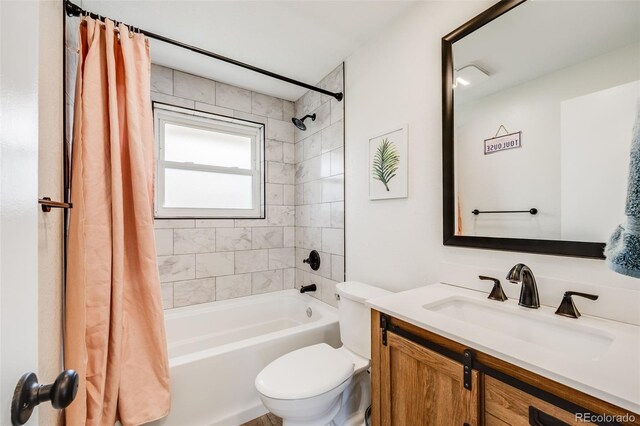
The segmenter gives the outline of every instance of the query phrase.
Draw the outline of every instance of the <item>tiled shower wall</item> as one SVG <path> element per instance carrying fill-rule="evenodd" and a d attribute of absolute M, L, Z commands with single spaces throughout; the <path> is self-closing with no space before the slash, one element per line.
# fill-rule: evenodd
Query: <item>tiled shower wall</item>
<path fill-rule="evenodd" d="M 344 244 L 344 103 L 310 90 L 295 103 L 295 117 L 302 117 L 307 114 L 316 114 L 316 121 L 306 120 L 307 131 L 295 130 L 295 158 L 296 252 L 296 286 L 315 283 L 319 290 L 313 296 L 335 306 L 335 284 L 344 281 L 345 273 Z M 317 86 L 334 92 L 343 92 L 343 66 L 341 65 L 324 78 Z M 306 264 L 302 262 L 313 248 L 320 253 L 321 265 L 318 271 L 314 271 Z"/>
<path fill-rule="evenodd" d="M 295 280 L 295 182 L 294 127 L 291 122 L 294 112 L 294 103 L 164 67 L 152 65 L 151 96 L 153 101 L 259 122 L 266 124 L 266 219 L 157 219 L 155 223 L 157 251 L 163 298 L 165 308 L 177 307 L 292 288 Z"/>

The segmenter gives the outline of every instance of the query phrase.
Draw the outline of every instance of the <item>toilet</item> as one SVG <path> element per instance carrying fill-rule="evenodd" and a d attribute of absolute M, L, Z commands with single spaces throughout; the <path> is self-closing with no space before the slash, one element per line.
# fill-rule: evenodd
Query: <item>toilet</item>
<path fill-rule="evenodd" d="M 371 353 L 370 330 L 370 309 L 364 305 L 366 300 L 388 294 L 388 291 L 358 282 L 345 282 L 337 285 L 339 322 L 342 346 L 336 349 L 324 343 L 308 346 L 283 355 L 265 367 L 256 378 L 255 384 L 264 405 L 269 411 L 283 419 L 283 426 L 359 426 L 365 424 L 365 412 L 370 404 L 371 385 L 369 371 Z"/>

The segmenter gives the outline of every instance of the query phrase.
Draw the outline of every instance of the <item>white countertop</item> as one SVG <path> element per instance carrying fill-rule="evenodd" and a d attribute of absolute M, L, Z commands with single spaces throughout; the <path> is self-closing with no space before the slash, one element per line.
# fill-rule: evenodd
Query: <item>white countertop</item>
<path fill-rule="evenodd" d="M 367 306 L 480 351 L 581 391 L 635 413 L 640 413 L 640 327 L 629 324 L 582 315 L 578 320 L 554 315 L 555 309 L 543 306 L 539 309 L 530 309 L 518 306 L 516 300 L 501 302 L 489 300 L 486 293 L 438 283 L 431 285 L 368 300 Z M 491 328 L 456 319 L 438 312 L 427 310 L 424 306 L 444 301 L 453 297 L 462 297 L 476 301 L 486 306 L 499 306 L 503 309 L 507 308 L 520 316 L 560 326 L 562 330 L 580 329 L 592 330 L 596 333 L 614 339 L 605 351 L 593 358 L 582 356 L 580 346 L 559 352 L 551 340 L 548 345 L 533 344 L 501 332 L 501 324 L 497 323 Z M 513 320 L 517 321 L 518 317 L 514 315 Z"/>

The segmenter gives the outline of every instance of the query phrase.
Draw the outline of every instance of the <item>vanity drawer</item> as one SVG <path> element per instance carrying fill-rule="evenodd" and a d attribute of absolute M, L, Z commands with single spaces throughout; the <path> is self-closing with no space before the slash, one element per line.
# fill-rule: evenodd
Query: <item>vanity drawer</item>
<path fill-rule="evenodd" d="M 506 425 L 517 426 L 527 426 L 531 425 L 540 426 L 584 426 L 586 422 L 577 420 L 574 414 L 537 398 L 511 386 L 485 375 L 485 391 L 484 395 L 485 407 L 485 426 L 502 426 Z"/>

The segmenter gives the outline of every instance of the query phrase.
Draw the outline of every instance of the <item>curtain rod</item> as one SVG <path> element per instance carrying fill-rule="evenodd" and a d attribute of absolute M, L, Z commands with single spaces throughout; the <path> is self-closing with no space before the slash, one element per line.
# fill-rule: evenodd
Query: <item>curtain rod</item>
<path fill-rule="evenodd" d="M 178 41 L 138 28 L 130 26 L 146 36 L 153 39 L 182 48 L 225 62 L 292 84 L 333 97 L 338 101 L 342 101 L 343 97 L 343 92 L 336 93 L 292 79 L 252 65 L 194 46 Z M 86 15 L 98 20 L 105 21 L 106 17 L 85 10 L 68 0 L 64 1 L 67 16 L 77 16 Z"/>

